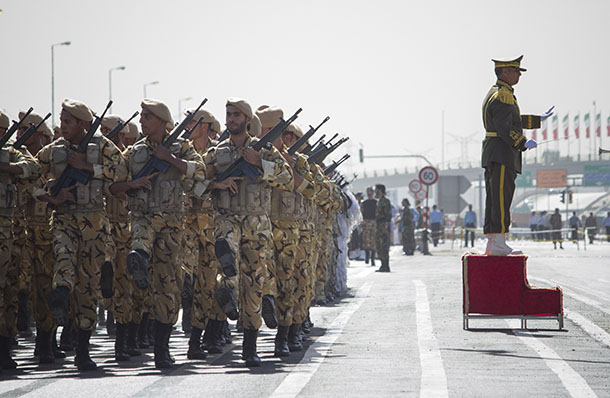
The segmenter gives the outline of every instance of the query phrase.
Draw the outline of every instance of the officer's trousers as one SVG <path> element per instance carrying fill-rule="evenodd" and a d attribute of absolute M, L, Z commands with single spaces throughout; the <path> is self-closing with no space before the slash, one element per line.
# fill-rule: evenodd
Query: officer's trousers
<path fill-rule="evenodd" d="M 510 216 L 510 209 L 513 198 L 515 187 L 516 171 L 496 162 L 492 162 L 489 166 L 485 168 L 485 177 L 486 199 L 484 231 L 485 234 L 499 233 L 503 234 L 508 232 L 511 221 Z"/>

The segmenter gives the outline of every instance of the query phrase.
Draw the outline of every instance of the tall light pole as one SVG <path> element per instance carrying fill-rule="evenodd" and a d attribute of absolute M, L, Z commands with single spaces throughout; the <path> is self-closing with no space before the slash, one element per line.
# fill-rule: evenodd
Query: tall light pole
<path fill-rule="evenodd" d="M 147 89 L 146 91 L 147 86 L 156 85 L 160 84 L 159 83 L 159 81 L 152 81 L 154 82 L 145 83 L 143 86 L 143 93 L 144 97 L 142 98 L 147 98 Z"/>
<path fill-rule="evenodd" d="M 58 43 L 51 45 L 51 67 L 52 71 L 51 75 L 51 82 L 52 86 L 51 91 L 51 103 L 52 123 L 52 127 L 56 126 L 55 125 L 55 120 L 54 115 L 55 117 L 54 109 L 55 111 L 54 104 L 54 47 L 59 46 L 67 46 L 71 44 L 70 40 L 64 42 Z"/>
<path fill-rule="evenodd" d="M 117 67 L 116 67 L 109 69 L 108 73 L 109 91 L 109 101 L 113 100 L 112 99 L 112 71 L 117 70 L 124 70 L 127 68 L 124 66 L 119 66 Z M 111 115 L 112 111 L 112 105 L 109 109 L 109 112 Z"/>
<path fill-rule="evenodd" d="M 179 110 L 177 120 L 178 122 L 182 117 L 182 102 L 191 101 L 192 99 L 192 97 L 185 97 L 187 98 L 183 98 L 178 101 L 179 107 L 178 106 Z"/>

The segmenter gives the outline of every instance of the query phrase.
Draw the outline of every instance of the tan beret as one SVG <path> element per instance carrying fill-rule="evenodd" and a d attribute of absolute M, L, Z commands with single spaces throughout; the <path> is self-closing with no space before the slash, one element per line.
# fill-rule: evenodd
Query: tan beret
<path fill-rule="evenodd" d="M 124 122 L 123 118 L 118 115 L 108 115 L 104 117 L 102 121 L 101 126 L 107 128 L 111 130 L 114 129 L 119 122 L 122 123 Z M 127 133 L 129 130 L 128 126 L 126 126 L 119 132 L 123 133 Z"/>
<path fill-rule="evenodd" d="M 301 138 L 303 136 L 303 132 L 299 125 L 295 124 L 296 123 L 291 123 L 286 129 L 285 131 L 294 133 L 298 138 Z"/>
<path fill-rule="evenodd" d="M 79 101 L 70 99 L 65 99 L 62 103 L 62 109 L 64 110 L 74 117 L 78 119 L 83 121 L 90 122 L 94 119 L 93 114 L 89 107 L 83 103 Z"/>
<path fill-rule="evenodd" d="M 249 127 L 248 133 L 253 137 L 257 137 L 261 134 L 262 130 L 262 126 L 260 120 L 256 114 L 255 114 L 250 122 Z"/>
<path fill-rule="evenodd" d="M 132 121 L 128 123 L 128 131 L 129 132 L 125 133 L 125 137 L 128 138 L 137 139 L 139 135 L 139 133 L 137 125 L 135 122 Z"/>
<path fill-rule="evenodd" d="M 220 122 L 216 119 L 214 119 L 214 120 L 211 127 L 213 131 L 217 132 L 218 134 L 222 133 L 222 128 Z"/>
<path fill-rule="evenodd" d="M 37 125 L 44 119 L 41 116 L 35 113 L 30 113 L 25 119 L 22 126 L 27 128 L 30 124 Z M 50 137 L 53 137 L 53 134 L 47 125 L 44 122 L 37 130 Z M 21 119 L 26 115 L 26 111 L 19 111 L 19 119 Z"/>
<path fill-rule="evenodd" d="M 253 112 L 251 107 L 249 103 L 242 99 L 238 98 L 228 98 L 227 101 L 226 106 L 232 105 L 233 106 L 240 110 L 247 118 L 252 119 L 253 115 Z"/>
<path fill-rule="evenodd" d="M 159 118 L 167 122 L 169 128 L 173 128 L 174 124 L 173 117 L 172 119 L 171 113 L 167 105 L 161 101 L 152 99 L 143 99 L 141 103 L 142 109 L 146 109 Z"/>
<path fill-rule="evenodd" d="M 7 114 L 3 112 L 0 109 L 0 128 L 3 128 L 8 129 L 8 128 L 10 124 L 10 119 Z"/>
<path fill-rule="evenodd" d="M 202 122 L 203 123 L 208 123 L 212 124 L 216 120 L 212 113 L 204 109 L 199 109 L 195 114 L 195 115 L 193 119 L 196 123 L 202 116 L 204 118 Z M 194 111 L 196 109 L 194 108 L 185 111 L 184 114 L 185 116 Z"/>
<path fill-rule="evenodd" d="M 262 105 L 257 109 L 256 114 L 260 120 L 263 128 L 270 128 L 275 126 L 280 120 L 280 118 L 283 118 L 283 110 L 276 106 Z"/>

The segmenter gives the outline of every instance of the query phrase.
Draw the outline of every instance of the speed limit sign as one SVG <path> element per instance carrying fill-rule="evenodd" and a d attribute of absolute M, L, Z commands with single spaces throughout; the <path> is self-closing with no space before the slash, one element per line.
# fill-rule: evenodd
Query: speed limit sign
<path fill-rule="evenodd" d="M 412 193 L 416 193 L 420 191 L 421 190 L 423 186 L 421 182 L 421 181 L 414 179 L 409 184 L 409 188 Z"/>
<path fill-rule="evenodd" d="M 426 185 L 432 185 L 437 181 L 438 177 L 438 172 L 435 168 L 430 166 L 425 166 L 427 167 L 422 168 L 419 173 L 419 178 L 422 183 Z"/>
<path fill-rule="evenodd" d="M 421 201 L 425 199 L 426 199 L 427 195 L 427 191 L 423 189 L 415 193 L 416 200 L 417 199 Z"/>

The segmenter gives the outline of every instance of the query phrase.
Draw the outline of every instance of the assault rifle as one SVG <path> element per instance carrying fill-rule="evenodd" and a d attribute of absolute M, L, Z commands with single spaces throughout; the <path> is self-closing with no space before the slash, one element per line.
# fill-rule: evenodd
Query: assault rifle
<path fill-rule="evenodd" d="M 127 126 L 130 121 L 134 119 L 138 114 L 139 116 L 139 111 L 136 111 L 127 121 L 123 122 L 118 121 L 116 125 L 106 136 L 106 138 L 112 141 L 116 138 L 121 130 Z"/>
<path fill-rule="evenodd" d="M 52 188 L 50 193 L 53 197 L 57 196 L 62 189 L 73 186 L 77 182 L 85 186 L 91 179 L 91 174 L 87 171 L 76 168 L 68 164 Z M 103 118 L 108 110 L 111 106 L 113 101 L 111 99 L 107 105 L 101 116 L 96 116 L 87 133 L 82 139 L 76 151 L 78 153 L 85 153 L 89 143 L 101 124 Z"/>
<path fill-rule="evenodd" d="M 312 163 L 321 164 L 327 156 L 335 150 L 341 145 L 345 142 L 349 140 L 349 137 L 342 138 L 337 142 L 331 145 L 330 143 L 334 137 L 326 143 L 322 143 L 319 148 L 314 149 L 307 159 L 311 165 Z"/>
<path fill-rule="evenodd" d="M 219 136 L 217 140 L 219 143 L 227 139 L 230 135 L 230 133 L 228 129 L 224 129 L 226 130 Z"/>
<path fill-rule="evenodd" d="M 187 130 L 182 136 L 183 139 L 188 139 L 192 133 L 198 126 L 201 122 L 202 123 L 205 117 L 203 116 L 201 117 L 200 117 L 196 123 L 192 128 Z"/>
<path fill-rule="evenodd" d="M 326 136 L 324 133 L 313 145 L 309 144 L 307 144 L 303 150 L 300 152 L 304 155 L 309 155 L 313 148 L 320 144 Z"/>
<path fill-rule="evenodd" d="M 134 176 L 132 180 L 136 180 L 140 178 L 148 176 L 156 172 L 165 173 L 171 165 L 167 162 L 159 159 L 153 155 L 150 158 L 140 171 Z M 184 120 L 177 125 L 163 142 L 162 145 L 168 148 L 178 139 L 187 126 L 192 120 L 201 107 L 208 101 L 206 97 L 193 112 L 188 113 Z M 128 196 L 135 196 L 136 190 L 131 189 L 126 192 Z"/>
<path fill-rule="evenodd" d="M 288 154 L 290 155 L 294 155 L 297 150 L 307 142 L 310 137 L 314 135 L 322 125 L 327 122 L 330 118 L 328 115 L 319 125 L 315 128 L 310 125 L 309 127 L 310 127 L 308 131 L 291 146 L 288 150 Z"/>
<path fill-rule="evenodd" d="M 23 117 L 17 122 L 13 121 L 13 125 L 8 129 L 0 139 L 0 149 L 3 148 L 12 136 L 23 123 L 25 119 L 29 116 L 33 109 L 31 106 L 29 109 Z"/>
<path fill-rule="evenodd" d="M 20 149 L 29 139 L 52 114 L 48 113 L 45 117 L 40 123 L 36 125 L 30 124 L 30 127 L 13 143 L 13 147 L 16 149 Z"/>
<path fill-rule="evenodd" d="M 324 174 L 327 175 L 331 174 L 344 162 L 351 157 L 350 156 L 349 154 L 345 154 L 341 159 L 337 161 L 333 161 L 331 165 L 327 166 L 324 170 Z"/>
<path fill-rule="evenodd" d="M 253 181 L 257 179 L 261 172 L 257 167 L 247 162 L 242 156 L 234 162 L 226 169 L 217 175 L 216 180 L 218 181 L 222 181 L 229 177 L 238 177 L 244 175 Z M 251 148 L 258 152 L 268 144 L 272 144 L 288 127 L 293 121 L 297 119 L 298 115 L 302 110 L 300 107 L 289 119 L 285 120 L 281 119 L 267 134 L 252 145 Z"/>

